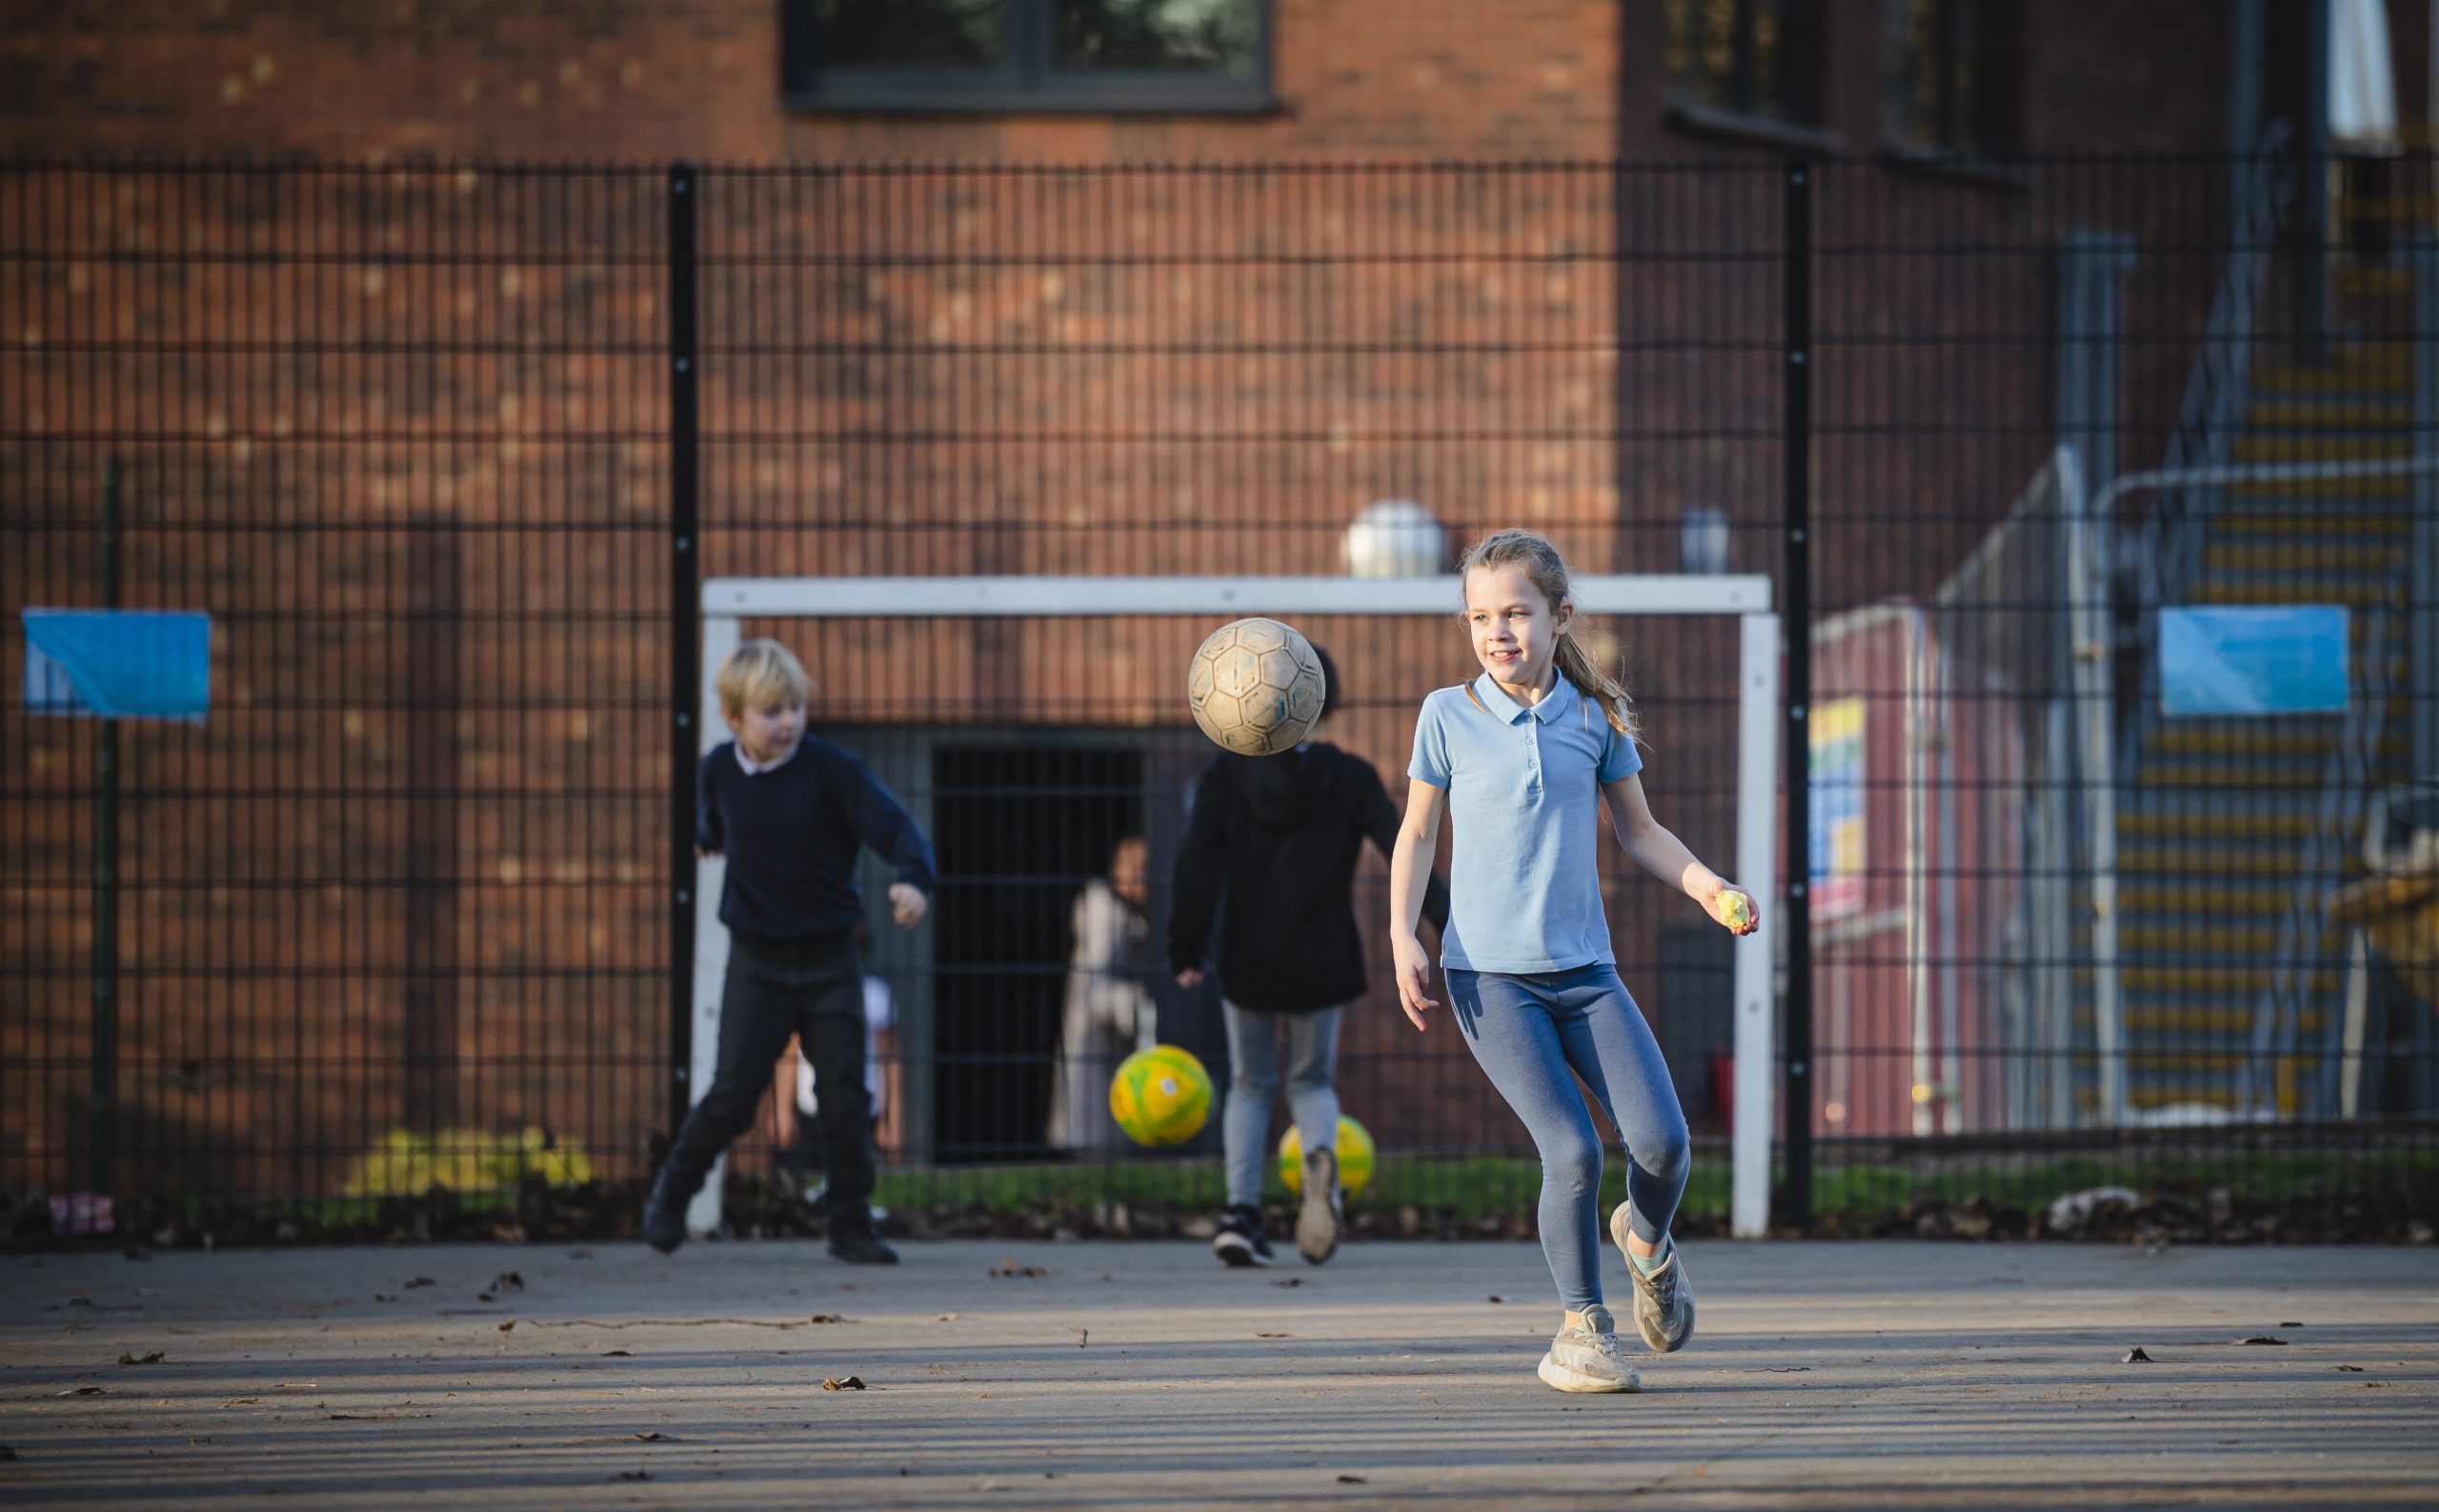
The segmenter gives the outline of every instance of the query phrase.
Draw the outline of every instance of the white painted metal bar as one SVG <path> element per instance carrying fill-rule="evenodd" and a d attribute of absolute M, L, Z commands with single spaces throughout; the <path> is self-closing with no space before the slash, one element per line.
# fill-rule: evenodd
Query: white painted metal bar
<path fill-rule="evenodd" d="M 1779 915 L 1788 902 L 1776 878 L 1779 705 L 1782 647 L 1779 616 L 1762 612 L 1741 616 L 1735 880 L 1754 892 L 1760 904 L 1761 927 L 1736 943 L 1733 975 L 1734 1026 L 1733 1116 L 1731 1137 L 1731 1229 L 1738 1238 L 1761 1238 L 1767 1229 L 1773 1139 L 1775 1070 L 1774 960 Z"/>
<path fill-rule="evenodd" d="M 1903 609 L 1904 656 L 1902 719 L 1903 806 L 1902 828 L 1905 976 L 1908 1009 L 1908 1084 L 1912 1133 L 1919 1138 L 1932 1134 L 1936 1089 L 1933 1085 L 1930 979 L 1926 897 L 1926 758 L 1925 720 L 1926 628 L 1923 612 L 1910 604 Z"/>
<path fill-rule="evenodd" d="M 722 990 L 729 955 L 729 936 L 718 918 L 718 902 L 724 884 L 724 859 L 698 858 L 695 896 L 696 912 L 689 1089 L 691 1102 L 699 1102 L 710 1089 L 716 1062 Z M 702 626 L 700 747 L 706 753 L 729 736 L 715 682 L 718 667 L 740 642 L 740 627 L 734 617 L 709 616 Z M 687 1227 L 698 1236 L 717 1230 L 722 1217 L 724 1157 L 714 1164 L 704 1186 L 687 1208 Z"/>
<path fill-rule="evenodd" d="M 716 578 L 704 583 L 701 605 L 706 615 L 790 617 L 857 617 L 1300 614 L 1381 615 L 1455 615 L 1463 607 L 1461 583 L 1454 575 L 1421 578 L 1101 576 L 1025 576 Z M 1573 599 L 1581 612 L 1597 615 L 1742 615 L 1771 610 L 1771 584 L 1763 575 L 1593 575 L 1573 579 Z"/>
<path fill-rule="evenodd" d="M 2127 486 L 2157 474 L 2133 474 L 2106 486 L 2096 497 L 2086 498 L 2079 458 L 2070 448 L 2061 448 L 2056 460 L 2065 544 L 2063 555 L 2068 602 L 2071 703 L 2078 736 L 2079 782 L 2086 827 L 2095 1033 L 2101 1119 L 2106 1127 L 2123 1127 L 2127 1120 L 2127 1064 L 2116 865 L 2116 776 L 2108 591 L 2101 565 L 2104 554 L 2098 537 L 2107 527 L 2109 506 Z"/>

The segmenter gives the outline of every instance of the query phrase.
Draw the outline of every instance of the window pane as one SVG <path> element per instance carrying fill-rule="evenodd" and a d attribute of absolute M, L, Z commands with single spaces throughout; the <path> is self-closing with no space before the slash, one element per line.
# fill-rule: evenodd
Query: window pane
<path fill-rule="evenodd" d="M 2008 6 L 1995 0 L 1968 1 L 1956 8 L 1952 116 L 1956 136 L 1950 146 L 1968 155 L 1997 158 L 2014 148 L 2013 21 Z"/>
<path fill-rule="evenodd" d="M 816 9 L 820 66 L 827 69 L 948 70 L 996 67 L 1007 56 L 1007 0 L 816 0 Z"/>
<path fill-rule="evenodd" d="M 1889 144 L 1925 151 L 1985 158 L 2003 157 L 2016 148 L 2015 54 L 2020 21 L 2011 0 L 1883 0 L 1883 129 Z"/>
<path fill-rule="evenodd" d="M 1668 0 L 1663 9 L 1663 56 L 1674 97 L 1690 103 L 1789 124 L 1815 124 L 1818 115 L 1812 83 L 1818 71 L 1813 41 L 1818 0 Z"/>
<path fill-rule="evenodd" d="M 1939 0 L 1883 0 L 1883 131 L 1889 144 L 1933 152 L 1941 149 Z"/>
<path fill-rule="evenodd" d="M 1251 79 L 1256 73 L 1260 0 L 1058 0 L 1058 65 L 1067 70 L 1161 71 Z"/>
<path fill-rule="evenodd" d="M 1748 112 L 1783 122 L 1808 122 L 1813 116 L 1807 85 L 1814 66 L 1808 24 L 1815 7 L 1811 0 L 1749 0 L 1746 10 L 1749 30 L 1746 98 L 1744 107 Z"/>

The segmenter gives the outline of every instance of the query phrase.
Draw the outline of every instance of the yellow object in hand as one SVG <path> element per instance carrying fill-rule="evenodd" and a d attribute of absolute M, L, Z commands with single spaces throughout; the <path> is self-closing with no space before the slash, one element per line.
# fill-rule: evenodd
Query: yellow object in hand
<path fill-rule="evenodd" d="M 1750 926 L 1753 920 L 1752 907 L 1748 897 L 1742 892 L 1730 891 L 1723 895 L 1721 909 L 1722 921 L 1732 930 L 1742 930 Z"/>

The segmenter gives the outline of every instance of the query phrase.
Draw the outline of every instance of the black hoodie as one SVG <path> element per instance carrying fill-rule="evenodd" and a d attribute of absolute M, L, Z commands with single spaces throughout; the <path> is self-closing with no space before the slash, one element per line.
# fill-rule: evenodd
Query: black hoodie
<path fill-rule="evenodd" d="M 1173 973 L 1199 967 L 1205 960 L 1214 917 L 1225 893 L 1218 962 L 1223 992 L 1238 1006 L 1263 1011 L 1310 1011 L 1344 1003 L 1364 995 L 1368 981 L 1361 936 L 1354 916 L 1351 882 L 1362 841 L 1368 837 L 1386 857 L 1393 855 L 1400 819 L 1376 770 L 1367 762 L 1324 742 L 1308 742 L 1289 752 L 1262 757 L 1222 755 L 1198 781 L 1187 831 L 1177 859 L 1169 931 L 1169 958 Z M 1447 891 L 1436 873 L 1429 880 L 1422 915 L 1437 929 L 1446 921 Z"/>

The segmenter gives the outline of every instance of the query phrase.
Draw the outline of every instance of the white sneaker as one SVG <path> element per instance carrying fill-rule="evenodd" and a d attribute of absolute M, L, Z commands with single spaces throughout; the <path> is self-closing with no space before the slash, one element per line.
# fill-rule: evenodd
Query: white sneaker
<path fill-rule="evenodd" d="M 1696 1316 L 1695 1300 L 1680 1252 L 1670 1240 L 1663 1262 L 1646 1276 L 1626 1245 L 1631 1233 L 1630 1202 L 1623 1202 L 1612 1212 L 1610 1233 L 1625 1260 L 1636 1293 L 1633 1313 L 1641 1338 L 1656 1353 L 1672 1353 L 1683 1347 L 1693 1335 Z"/>
<path fill-rule="evenodd" d="M 1341 1208 L 1338 1166 L 1334 1149 L 1324 1148 L 1309 1152 L 1304 1158 L 1301 1204 L 1296 1226 L 1296 1240 L 1300 1254 L 1310 1263 L 1318 1265 L 1332 1258 L 1340 1242 Z"/>
<path fill-rule="evenodd" d="M 1571 1393 L 1628 1393 L 1640 1391 L 1640 1376 L 1624 1356 L 1624 1344 L 1615 1330 L 1613 1317 L 1605 1307 L 1597 1305 L 1583 1312 L 1584 1324 L 1562 1328 L 1556 1335 L 1537 1372 L 1540 1380 L 1556 1390 Z"/>

